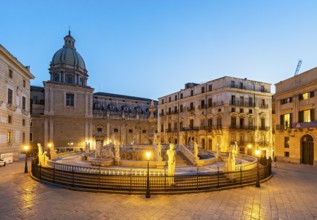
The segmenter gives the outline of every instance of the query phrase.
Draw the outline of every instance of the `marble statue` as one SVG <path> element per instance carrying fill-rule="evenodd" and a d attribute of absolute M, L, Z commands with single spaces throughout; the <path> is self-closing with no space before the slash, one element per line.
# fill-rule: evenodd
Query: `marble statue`
<path fill-rule="evenodd" d="M 168 161 L 168 184 L 170 185 L 174 185 L 174 179 L 176 163 L 175 152 L 175 145 L 171 144 L 168 146 L 170 147 L 168 151 L 167 149 Z"/>
<path fill-rule="evenodd" d="M 47 153 L 45 150 L 43 153 L 43 148 L 40 143 L 37 144 L 38 148 L 38 153 L 39 163 L 38 165 L 42 166 L 46 166 L 47 164 L 47 162 L 49 159 L 47 155 Z"/>

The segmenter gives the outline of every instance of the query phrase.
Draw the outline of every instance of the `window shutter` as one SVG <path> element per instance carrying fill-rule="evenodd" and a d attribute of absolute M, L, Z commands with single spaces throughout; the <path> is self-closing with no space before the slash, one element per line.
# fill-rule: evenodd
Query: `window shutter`
<path fill-rule="evenodd" d="M 314 120 L 315 116 L 315 109 L 311 109 L 310 111 L 311 117 L 311 121 L 314 121 L 315 119 Z"/>
<path fill-rule="evenodd" d="M 303 111 L 299 111 L 298 114 L 298 122 L 303 122 Z"/>

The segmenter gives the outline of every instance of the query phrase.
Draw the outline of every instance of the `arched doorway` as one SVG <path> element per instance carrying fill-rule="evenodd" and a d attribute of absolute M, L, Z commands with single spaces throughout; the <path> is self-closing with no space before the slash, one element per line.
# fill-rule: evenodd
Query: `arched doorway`
<path fill-rule="evenodd" d="M 301 142 L 301 163 L 305 164 L 309 164 L 313 165 L 314 157 L 314 142 L 312 136 L 308 135 L 306 135 L 302 137 Z"/>

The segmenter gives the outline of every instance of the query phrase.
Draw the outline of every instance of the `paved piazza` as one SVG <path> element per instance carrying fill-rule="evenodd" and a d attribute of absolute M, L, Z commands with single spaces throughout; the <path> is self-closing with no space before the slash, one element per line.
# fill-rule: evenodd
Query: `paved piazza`
<path fill-rule="evenodd" d="M 253 186 L 215 192 L 179 195 L 152 195 L 151 199 L 146 199 L 144 195 L 128 195 L 82 192 L 74 191 L 40 183 L 32 179 L 28 174 L 24 174 L 24 163 L 20 161 L 0 168 L 0 220 L 13 219 L 135 219 L 259 219 L 317 219 L 317 167 L 279 163 L 273 168 L 274 177 L 259 188 Z"/>

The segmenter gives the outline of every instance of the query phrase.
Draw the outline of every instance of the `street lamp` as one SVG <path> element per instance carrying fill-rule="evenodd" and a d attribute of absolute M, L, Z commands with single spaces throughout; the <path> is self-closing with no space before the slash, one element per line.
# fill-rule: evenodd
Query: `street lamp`
<path fill-rule="evenodd" d="M 24 146 L 25 154 L 25 168 L 24 173 L 28 173 L 27 157 L 27 153 L 29 148 L 30 147 L 26 145 Z"/>
<path fill-rule="evenodd" d="M 257 174 L 256 183 L 256 187 L 260 187 L 260 181 L 259 166 L 259 161 L 260 151 L 258 148 L 255 152 L 255 153 L 257 156 Z"/>
<path fill-rule="evenodd" d="M 146 193 L 146 198 L 150 198 L 151 197 L 150 193 L 149 180 L 149 161 L 151 156 L 151 152 L 147 151 L 149 152 L 146 152 L 146 157 L 148 161 L 147 172 L 147 178 Z"/>

